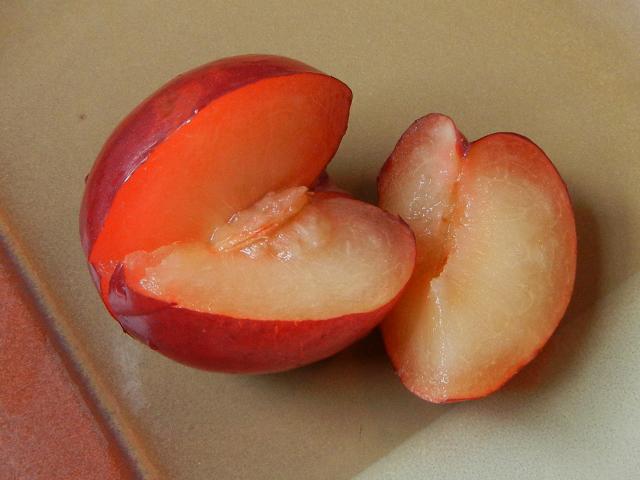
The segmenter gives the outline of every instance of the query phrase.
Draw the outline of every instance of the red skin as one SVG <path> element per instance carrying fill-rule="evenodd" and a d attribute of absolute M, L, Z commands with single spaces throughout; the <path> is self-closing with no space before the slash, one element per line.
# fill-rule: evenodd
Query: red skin
<path fill-rule="evenodd" d="M 352 313 L 340 317 L 322 320 L 286 321 L 241 319 L 189 310 L 144 296 L 127 285 L 121 258 L 117 258 L 111 270 L 88 262 L 92 277 L 109 311 L 127 333 L 169 357 L 186 364 L 205 369 L 229 372 L 262 373 L 289 369 L 330 356 L 366 334 L 380 322 L 399 297 L 400 292 L 387 304 L 373 311 Z M 80 214 L 80 234 L 85 255 L 90 258 L 118 191 L 163 141 L 200 111 L 226 94 L 264 79 L 300 74 L 325 75 L 315 69 L 297 61 L 281 57 L 261 55 L 250 55 L 219 60 L 182 75 L 166 85 L 146 100 L 124 119 L 107 141 L 88 176 Z M 407 226 L 400 225 L 412 243 L 412 234 Z M 347 87 L 342 85 L 348 103 L 352 96 Z M 335 149 L 315 174 L 319 176 Z"/>
<path fill-rule="evenodd" d="M 125 332 L 176 361 L 198 368 L 233 373 L 270 373 L 294 368 L 329 357 L 368 334 L 394 306 L 401 293 L 389 303 L 371 312 L 355 313 L 325 320 L 312 320 L 290 321 L 243 319 L 194 311 L 141 295 L 127 285 L 123 268 L 118 268 L 112 277 L 109 298 L 112 313 L 120 323 Z"/>

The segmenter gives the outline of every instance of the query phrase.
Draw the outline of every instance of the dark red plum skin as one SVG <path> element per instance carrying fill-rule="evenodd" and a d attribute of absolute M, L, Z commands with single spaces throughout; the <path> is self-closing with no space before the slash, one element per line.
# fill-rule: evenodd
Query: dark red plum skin
<path fill-rule="evenodd" d="M 120 265 L 111 278 L 108 301 L 113 315 L 117 318 L 125 332 L 163 354 L 181 363 L 202 369 L 231 373 L 270 373 L 291 369 L 329 357 L 363 337 L 376 327 L 400 298 L 401 291 L 392 301 L 373 311 L 346 315 L 324 320 L 308 320 L 290 321 L 245 319 L 195 311 L 141 295 L 127 285 L 124 268 Z"/>

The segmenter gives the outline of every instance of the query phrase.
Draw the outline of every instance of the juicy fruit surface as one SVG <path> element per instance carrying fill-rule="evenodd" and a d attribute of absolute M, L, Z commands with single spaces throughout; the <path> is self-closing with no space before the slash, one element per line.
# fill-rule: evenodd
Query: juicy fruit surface
<path fill-rule="evenodd" d="M 418 262 L 417 274 L 433 276 L 441 269 L 447 254 L 446 249 L 447 231 L 454 206 L 454 189 L 460 173 L 460 163 L 466 142 L 451 120 L 445 117 L 432 115 L 417 120 L 405 133 L 384 168 L 379 180 L 379 191 L 385 194 L 380 197 L 381 206 L 388 211 L 398 214 L 408 223 L 416 234 Z"/>
<path fill-rule="evenodd" d="M 314 72 L 265 79 L 226 94 L 201 110 L 151 151 L 147 160 L 136 169 L 119 189 L 91 252 L 90 259 L 103 279 L 103 294 L 112 269 L 128 253 L 138 250 L 152 250 L 176 241 L 197 241 L 208 238 L 212 224 L 222 222 L 235 212 L 252 204 L 268 192 L 291 186 L 311 184 L 322 171 L 334 153 L 346 128 L 350 98 L 349 88 L 333 78 Z"/>
<path fill-rule="evenodd" d="M 415 232 L 422 262 L 417 268 L 407 292 L 383 326 L 385 343 L 402 380 L 413 392 L 430 401 L 443 402 L 484 396 L 498 388 L 535 355 L 555 329 L 569 301 L 575 273 L 575 226 L 566 188 L 543 152 L 525 138 L 511 134 L 494 134 L 472 143 L 466 155 L 456 149 L 453 123 L 444 116 L 431 116 L 431 125 L 424 126 L 432 132 L 434 123 L 449 131 L 436 137 L 438 159 L 428 154 L 396 158 L 395 181 L 380 184 L 381 205 L 406 219 Z M 413 173 L 418 162 L 418 169 L 435 171 L 430 181 L 437 184 L 435 197 L 414 196 L 415 203 L 406 202 L 407 190 L 416 192 Z M 451 184 L 449 175 L 439 175 L 433 165 L 445 161 L 458 171 L 455 183 Z M 429 264 L 430 252 L 425 246 L 438 245 L 437 257 L 444 259 L 438 269 Z M 415 218 L 416 204 L 421 202 L 428 220 Z M 447 212 L 429 207 L 447 202 L 451 205 Z"/>
<path fill-rule="evenodd" d="M 216 228 L 211 242 L 182 242 L 162 247 L 152 252 L 134 252 L 126 257 L 127 284 L 145 295 L 197 311 L 258 320 L 320 320 L 357 312 L 373 311 L 391 301 L 408 281 L 413 270 L 415 250 L 413 237 L 409 229 L 394 217 L 373 206 L 342 196 L 321 193 L 310 196 L 304 189 L 288 189 L 278 194 L 269 194 L 254 206 L 231 217 L 230 222 Z"/>

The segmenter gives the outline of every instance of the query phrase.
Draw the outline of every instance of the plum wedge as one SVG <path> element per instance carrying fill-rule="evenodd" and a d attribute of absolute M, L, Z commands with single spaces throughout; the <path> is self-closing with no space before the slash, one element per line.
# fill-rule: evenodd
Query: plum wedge
<path fill-rule="evenodd" d="M 286 370 L 328 357 L 370 332 L 394 305 L 410 278 L 415 264 L 415 240 L 408 226 L 397 217 L 328 188 L 322 172 L 335 153 L 346 130 L 352 91 L 342 82 L 300 62 L 279 56 L 249 55 L 219 60 L 177 77 L 139 105 L 115 130 L 97 159 L 87 181 L 80 217 L 80 233 L 92 276 L 106 306 L 127 333 L 165 355 L 186 364 L 215 371 L 258 373 Z M 314 185 L 326 191 L 313 192 Z"/>
<path fill-rule="evenodd" d="M 177 242 L 149 252 L 138 251 L 128 254 L 111 281 L 109 304 L 127 332 L 175 359 L 196 366 L 232 372 L 262 372 L 282 370 L 324 358 L 339 351 L 375 327 L 396 301 L 399 293 L 411 278 L 415 260 L 415 241 L 409 229 L 381 209 L 341 195 L 323 193 L 305 194 L 311 198 L 283 224 L 255 229 L 262 222 L 254 217 L 264 217 L 265 201 L 257 211 L 253 208 L 234 216 L 229 223 L 216 229 L 210 242 Z M 266 197 L 271 208 L 268 216 L 282 220 L 282 213 L 276 205 L 278 194 Z M 294 203 L 301 204 L 298 198 L 287 198 Z M 231 241 L 230 230 L 239 242 Z M 223 230 L 221 240 L 215 233 Z"/>
<path fill-rule="evenodd" d="M 411 275 L 413 258 L 412 237 L 406 229 L 397 228 L 397 220 L 376 207 L 345 197 L 317 194 L 287 223 L 268 232 L 259 231 L 251 238 L 220 251 L 203 242 L 175 243 L 151 252 L 134 252 L 126 257 L 124 263 L 130 285 L 140 293 L 196 310 L 259 320 L 279 319 L 304 321 L 310 319 L 321 320 L 342 315 L 346 312 L 365 312 L 375 310 L 387 304 L 407 282 Z"/>
<path fill-rule="evenodd" d="M 431 402 L 442 403 L 482 397 L 498 389 L 537 354 L 554 331 L 566 310 L 573 288 L 576 264 L 576 236 L 574 218 L 566 186 L 544 152 L 524 136 L 508 133 L 492 134 L 469 144 L 450 118 L 436 113 L 418 120 L 405 132 L 381 172 L 378 183 L 380 206 L 406 220 L 416 235 L 418 263 L 407 291 L 381 327 L 387 351 L 403 383 L 415 394 Z"/>

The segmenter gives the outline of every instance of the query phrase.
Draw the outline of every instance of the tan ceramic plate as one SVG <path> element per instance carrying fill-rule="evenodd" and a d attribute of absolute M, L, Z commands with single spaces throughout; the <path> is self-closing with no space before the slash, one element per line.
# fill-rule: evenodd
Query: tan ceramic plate
<path fill-rule="evenodd" d="M 640 6 L 636 0 L 617 2 L 344 2 L 252 2 L 88 2 L 4 2 L 0 9 L 0 191 L 5 241 L 11 243 L 51 328 L 127 456 L 144 478 L 199 479 L 458 478 L 636 478 L 640 469 L 640 188 Z M 325 362 L 287 373 L 267 376 L 232 376 L 192 370 L 164 358 L 130 339 L 106 313 L 89 279 L 78 239 L 77 219 L 84 178 L 105 139 L 119 120 L 146 95 L 180 72 L 218 57 L 247 52 L 279 53 L 301 59 L 345 81 L 355 92 L 349 130 L 330 170 L 339 182 L 363 198 L 373 199 L 376 173 L 402 131 L 416 118 L 432 110 L 450 114 L 470 139 L 498 130 L 518 131 L 534 139 L 552 158 L 569 185 L 575 205 L 579 237 L 579 268 L 575 297 L 564 322 L 540 358 L 500 392 L 484 400 L 448 406 L 432 406 L 405 392 L 389 365 L 377 334 Z"/>

